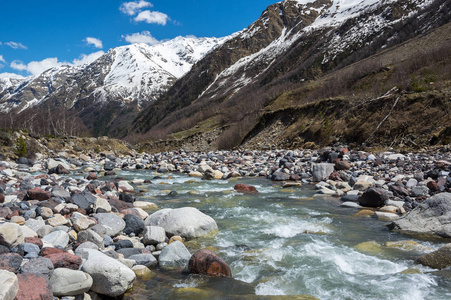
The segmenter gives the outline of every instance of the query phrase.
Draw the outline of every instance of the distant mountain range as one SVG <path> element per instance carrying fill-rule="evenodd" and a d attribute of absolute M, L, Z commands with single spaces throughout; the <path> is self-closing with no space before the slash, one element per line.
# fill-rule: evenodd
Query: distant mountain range
<path fill-rule="evenodd" d="M 255 22 L 242 31 L 225 38 L 179 38 L 154 46 L 139 44 L 114 48 L 91 64 L 79 67 L 66 66 L 48 70 L 39 76 L 24 79 L 0 78 L 0 109 L 5 112 L 30 110 L 43 105 L 64 107 L 76 113 L 93 135 L 134 136 L 138 138 L 169 140 L 163 145 L 184 146 L 203 149 L 228 148 L 245 144 L 258 135 L 270 135 L 270 140 L 260 141 L 260 147 L 266 143 L 289 147 L 301 141 L 326 141 L 324 131 L 328 131 L 327 137 L 340 137 L 355 141 L 356 137 L 348 132 L 336 132 L 327 128 L 339 124 L 339 120 L 325 117 L 326 112 L 317 110 L 301 128 L 294 128 L 305 109 L 300 107 L 329 99 L 346 96 L 346 101 L 362 102 L 383 95 L 398 85 L 401 94 L 407 91 L 417 73 L 422 76 L 424 67 L 421 63 L 414 66 L 402 76 L 398 74 L 417 55 L 408 48 L 435 29 L 448 24 L 451 18 L 451 2 L 444 0 L 285 0 L 269 6 Z M 445 37 L 422 46 L 427 53 L 445 51 L 450 41 Z M 364 131 L 358 142 L 374 140 L 379 134 L 376 129 L 369 138 Z M 264 129 L 276 121 L 284 125 L 274 129 L 277 133 L 265 133 Z M 394 53 L 401 53 L 395 61 Z M 290 114 L 281 112 L 291 108 Z M 351 107 L 355 104 L 345 103 Z"/>

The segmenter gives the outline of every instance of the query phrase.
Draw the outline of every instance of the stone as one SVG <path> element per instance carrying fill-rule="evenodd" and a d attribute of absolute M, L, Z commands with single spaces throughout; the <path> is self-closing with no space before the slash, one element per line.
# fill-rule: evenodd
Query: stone
<path fill-rule="evenodd" d="M 95 204 L 97 199 L 94 195 L 89 192 L 84 192 L 82 193 L 76 193 L 72 195 L 71 199 L 72 203 L 76 204 L 76 205 L 87 212 L 88 214 L 93 212 L 93 208 Z"/>
<path fill-rule="evenodd" d="M 77 241 L 78 243 L 91 242 L 100 248 L 103 248 L 103 239 L 99 234 L 94 231 L 90 229 L 82 231 L 80 231 L 77 236 Z"/>
<path fill-rule="evenodd" d="M 51 198 L 50 192 L 49 191 L 45 191 L 39 187 L 37 187 L 27 191 L 27 199 L 30 200 L 37 200 L 42 201 L 47 200 Z"/>
<path fill-rule="evenodd" d="M 396 213 L 392 213 L 376 211 L 375 214 L 377 218 L 378 219 L 384 221 L 393 221 L 399 219 L 399 217 Z"/>
<path fill-rule="evenodd" d="M 271 176 L 271 180 L 274 181 L 286 181 L 290 180 L 290 175 L 282 172 L 274 172 Z"/>
<path fill-rule="evenodd" d="M 376 214 L 375 213 L 375 212 L 371 210 L 365 210 L 367 209 L 363 210 L 362 210 L 353 215 L 353 216 L 358 217 L 370 217 Z"/>
<path fill-rule="evenodd" d="M 16 253 L 6 253 L 0 255 L 0 269 L 2 270 L 6 270 L 10 272 L 16 273 L 18 272 L 20 267 L 23 260 L 22 256 Z"/>
<path fill-rule="evenodd" d="M 70 174 L 70 172 L 68 168 L 66 168 L 61 164 L 59 164 L 59 165 L 55 167 L 48 170 L 48 174 L 56 174 L 61 175 Z"/>
<path fill-rule="evenodd" d="M 406 184 L 406 188 L 410 189 L 416 186 L 417 186 L 418 182 L 416 179 L 412 178 L 408 180 Z"/>
<path fill-rule="evenodd" d="M 257 194 L 258 192 L 258 191 L 254 186 L 243 184 L 236 184 L 234 187 L 235 190 L 242 193 L 249 194 Z"/>
<path fill-rule="evenodd" d="M 40 250 L 39 246 L 36 245 L 31 243 L 23 243 L 18 246 L 18 250 L 17 251 L 18 253 L 26 258 L 30 258 L 37 257 L 39 254 Z"/>
<path fill-rule="evenodd" d="M 158 209 L 158 206 L 155 204 L 151 202 L 141 201 L 135 201 L 133 204 L 134 207 L 139 208 L 140 208 L 146 211 L 150 210 L 154 210 Z"/>
<path fill-rule="evenodd" d="M 379 211 L 381 212 L 392 213 L 396 214 L 398 210 L 398 207 L 390 205 L 386 205 L 382 207 L 381 207 Z"/>
<path fill-rule="evenodd" d="M 362 206 L 355 202 L 344 202 L 339 206 L 343 207 L 354 208 L 362 208 Z"/>
<path fill-rule="evenodd" d="M 166 237 L 166 233 L 164 228 L 159 226 L 146 226 L 143 235 L 143 241 L 144 245 L 156 245 L 165 241 Z"/>
<path fill-rule="evenodd" d="M 17 246 L 22 243 L 24 242 L 24 238 L 23 233 L 19 225 L 18 224 L 10 223 L 6 223 L 0 226 L 0 245 L 3 245 L 9 247 L 9 248 Z"/>
<path fill-rule="evenodd" d="M 96 250 L 90 249 L 84 249 L 82 252 L 83 258 L 86 260 L 82 267 L 82 271 L 87 273 L 93 278 L 93 283 L 91 290 L 100 294 L 112 297 L 116 297 L 122 295 L 131 288 L 136 277 L 135 273 L 130 269 L 120 262 Z"/>
<path fill-rule="evenodd" d="M 182 237 L 178 236 L 172 236 L 169 240 L 168 244 L 170 244 L 176 241 L 179 241 L 183 243 L 183 241 Z"/>
<path fill-rule="evenodd" d="M 110 171 L 114 170 L 115 166 L 115 162 L 111 161 L 106 161 L 104 165 L 104 170 L 106 171 Z"/>
<path fill-rule="evenodd" d="M 42 241 L 48 243 L 53 246 L 56 247 L 63 248 L 63 249 L 68 245 L 69 241 L 69 236 L 66 232 L 59 230 L 52 232 L 42 238 Z"/>
<path fill-rule="evenodd" d="M 143 265 L 136 265 L 132 267 L 132 269 L 138 278 L 139 277 L 140 277 L 144 279 L 150 279 L 155 276 L 157 275 L 153 272 L 147 267 Z"/>
<path fill-rule="evenodd" d="M 46 276 L 38 274 L 30 273 L 26 273 L 17 275 L 19 286 L 19 290 L 16 296 L 16 300 L 53 300 L 53 294 L 50 282 Z"/>
<path fill-rule="evenodd" d="M 430 181 L 428 181 L 426 186 L 433 192 L 437 192 L 439 190 L 439 186 L 438 186 L 437 182 L 436 182 L 432 180 Z"/>
<path fill-rule="evenodd" d="M 128 214 L 124 216 L 125 225 L 126 224 L 124 229 L 123 230 L 124 234 L 129 235 L 132 233 L 136 235 L 137 235 L 141 234 L 144 230 L 145 227 L 144 222 L 141 218 L 135 215 L 129 214 Z"/>
<path fill-rule="evenodd" d="M 29 243 L 34 244 L 40 248 L 41 248 L 43 247 L 43 243 L 41 239 L 36 237 L 25 237 L 24 241 L 25 243 Z"/>
<path fill-rule="evenodd" d="M 55 216 L 47 220 L 48 224 L 49 225 L 53 227 L 63 226 L 68 225 L 70 225 L 70 221 L 63 216 L 59 214 L 56 214 Z"/>
<path fill-rule="evenodd" d="M 93 172 L 89 172 L 87 176 L 87 180 L 97 180 L 98 178 L 97 173 Z"/>
<path fill-rule="evenodd" d="M 115 248 L 116 251 L 125 248 L 133 248 L 133 243 L 129 240 L 121 240 L 116 242 L 115 242 L 112 244 Z"/>
<path fill-rule="evenodd" d="M 97 224 L 96 223 L 94 220 L 93 220 L 83 215 L 78 213 L 74 213 L 71 218 L 74 228 L 77 232 L 78 232 L 89 229 L 91 227 Z M 73 216 L 75 215 L 76 217 Z"/>
<path fill-rule="evenodd" d="M 45 221 L 41 218 L 39 217 L 35 219 L 30 219 L 25 222 L 25 225 L 35 232 L 37 232 L 40 228 L 45 226 Z"/>
<path fill-rule="evenodd" d="M 0 270 L 0 299 L 5 300 L 14 300 L 17 294 L 19 289 L 19 285 L 17 276 L 13 273 L 5 270 Z"/>
<path fill-rule="evenodd" d="M 226 262 L 216 255 L 213 251 L 206 249 L 202 249 L 195 252 L 191 257 L 188 264 L 188 268 L 190 273 L 196 274 L 200 274 L 217 277 L 221 276 L 232 277 L 231 269 Z"/>
<path fill-rule="evenodd" d="M 108 199 L 109 204 L 113 207 L 118 211 L 119 211 L 133 207 L 133 204 L 129 203 L 126 202 L 118 199 L 114 197 L 112 197 Z"/>
<path fill-rule="evenodd" d="M 435 251 L 424 255 L 419 258 L 418 261 L 421 264 L 428 267 L 436 269 L 442 269 L 447 268 L 451 266 L 451 243 L 449 243 Z"/>
<path fill-rule="evenodd" d="M 65 160 L 61 159 L 57 160 L 53 159 L 49 159 L 47 162 L 47 168 L 50 169 L 55 168 L 60 165 L 65 168 L 68 169 L 70 169 L 70 166 Z"/>
<path fill-rule="evenodd" d="M 171 269 L 177 269 L 186 267 L 191 257 L 190 253 L 183 243 L 177 241 L 172 243 L 164 248 L 162 250 L 158 260 L 160 268 Z"/>
<path fill-rule="evenodd" d="M 416 197 L 420 197 L 427 196 L 428 198 L 429 194 L 429 188 L 426 186 L 415 186 L 417 187 L 412 188 L 411 192 L 411 196 Z"/>
<path fill-rule="evenodd" d="M 367 207 L 381 207 L 385 205 L 385 201 L 389 199 L 389 197 L 386 191 L 382 189 L 378 188 L 370 188 L 361 195 L 358 201 L 360 205 Z"/>
<path fill-rule="evenodd" d="M 124 229 L 126 225 L 125 221 L 120 217 L 116 215 L 113 213 L 99 213 L 92 216 L 97 220 L 97 221 L 99 225 L 102 225 L 106 230 L 106 234 L 112 237 L 114 237 L 120 234 Z"/>
<path fill-rule="evenodd" d="M 318 164 L 313 164 L 313 168 L 312 171 L 313 177 L 312 181 L 315 182 L 326 180 L 334 171 L 335 164 L 327 163 L 320 163 Z"/>
<path fill-rule="evenodd" d="M 122 210 L 120 213 L 125 215 L 130 214 L 134 215 L 140 218 L 142 219 L 140 220 L 144 220 L 150 215 L 142 209 L 141 208 L 133 207 L 135 208 L 130 208 Z M 125 222 L 125 219 L 124 220 Z"/>
<path fill-rule="evenodd" d="M 96 201 L 93 207 L 93 211 L 96 212 L 111 212 L 112 210 L 112 208 L 109 202 L 105 199 L 100 197 L 96 197 Z"/>
<path fill-rule="evenodd" d="M 52 275 L 54 270 L 54 267 L 51 260 L 47 258 L 40 257 L 36 257 L 31 259 L 23 265 L 20 269 L 20 273 L 24 274 L 27 273 L 41 274 L 45 276 L 46 276 L 49 280 Z"/>
<path fill-rule="evenodd" d="M 128 181 L 119 181 L 118 186 L 118 188 L 125 192 L 133 192 L 134 190 L 133 186 L 128 183 Z"/>
<path fill-rule="evenodd" d="M 93 280 L 91 276 L 84 272 L 80 271 L 61 268 L 57 268 L 54 272 L 50 280 L 52 287 L 53 295 L 58 297 L 63 296 L 77 296 L 89 291 L 93 284 Z"/>
<path fill-rule="evenodd" d="M 203 177 L 203 174 L 201 172 L 195 171 L 191 171 L 189 174 L 190 177 Z"/>
<path fill-rule="evenodd" d="M 148 217 L 145 221 L 145 225 L 158 226 L 162 226 L 169 235 L 169 236 L 176 235 L 189 239 L 211 234 L 217 231 L 218 227 L 215 221 L 210 217 L 201 212 L 197 209 L 192 207 L 183 207 L 185 208 L 172 209 L 168 208 L 159 210 Z"/>
<path fill-rule="evenodd" d="M 65 252 L 61 253 L 56 253 L 45 256 L 45 258 L 49 259 L 52 263 L 55 269 L 60 268 L 65 268 L 74 270 L 78 270 L 82 262 L 82 260 L 79 256 L 75 255 Z"/>
<path fill-rule="evenodd" d="M 451 238 L 451 193 L 439 193 L 427 199 L 407 214 L 389 225 L 389 229 L 409 234 L 423 235 L 437 237 Z"/>
<path fill-rule="evenodd" d="M 353 187 L 354 190 L 362 191 L 366 191 L 368 189 L 372 186 L 372 183 L 364 181 L 359 181 L 355 183 Z"/>
<path fill-rule="evenodd" d="M 358 202 L 359 196 L 360 195 L 351 195 L 347 194 L 349 195 L 345 195 L 340 198 L 340 201 L 345 202 Z"/>
<path fill-rule="evenodd" d="M 20 225 L 26 224 L 25 223 L 26 221 L 24 217 L 20 216 L 13 216 L 12 218 L 11 216 L 10 223 L 14 223 Z"/>
<path fill-rule="evenodd" d="M 334 166 L 335 170 L 340 171 L 345 170 L 349 170 L 351 168 L 351 164 L 347 161 L 337 161 Z"/>
<path fill-rule="evenodd" d="M 152 254 L 147 253 L 143 253 L 141 254 L 137 254 L 129 256 L 128 259 L 130 259 L 136 261 L 136 264 L 141 265 L 143 265 L 149 268 L 157 265 L 158 263 L 156 259 Z"/>
<path fill-rule="evenodd" d="M 38 208 L 39 214 L 43 219 L 47 219 L 52 218 L 54 214 L 53 213 L 52 209 L 47 207 L 40 207 Z"/>

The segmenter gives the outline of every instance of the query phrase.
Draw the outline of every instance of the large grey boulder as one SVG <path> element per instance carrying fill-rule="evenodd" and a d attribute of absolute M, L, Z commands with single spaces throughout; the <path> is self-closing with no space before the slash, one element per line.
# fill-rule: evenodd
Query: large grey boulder
<path fill-rule="evenodd" d="M 86 292 L 90 289 L 93 284 L 93 280 L 91 276 L 85 272 L 64 268 L 57 268 L 54 272 L 50 280 L 54 296 L 73 296 L 80 295 Z"/>
<path fill-rule="evenodd" d="M 312 172 L 313 174 L 313 181 L 316 182 L 322 181 L 326 179 L 334 172 L 334 168 L 335 164 L 327 163 L 320 163 L 318 164 L 313 164 L 313 168 Z"/>
<path fill-rule="evenodd" d="M 172 209 L 168 208 L 157 211 L 148 217 L 145 221 L 145 226 L 158 226 L 163 227 L 169 236 L 178 235 L 188 239 L 194 238 L 207 235 L 217 231 L 218 229 L 217 225 L 214 219 L 199 211 L 198 209 L 190 207 L 183 207 L 185 208 Z"/>
<path fill-rule="evenodd" d="M 82 258 L 86 259 L 85 263 L 82 266 L 81 270 L 89 274 L 93 278 L 93 283 L 91 290 L 97 293 L 112 297 L 116 297 L 121 295 L 131 288 L 136 277 L 135 273 L 129 268 L 120 262 L 96 250 L 90 249 L 84 249 L 82 252 Z"/>
<path fill-rule="evenodd" d="M 440 193 L 424 201 L 418 206 L 414 210 L 410 211 L 407 215 L 393 222 L 389 226 L 390 229 L 404 233 L 449 238 L 451 237 L 451 193 Z"/>
<path fill-rule="evenodd" d="M 0 270 L 0 299 L 5 300 L 14 300 L 17 294 L 19 289 L 19 285 L 17 276 L 13 273 L 6 270 Z"/>
<path fill-rule="evenodd" d="M 99 213 L 92 216 L 98 221 L 98 224 L 103 226 L 106 230 L 106 235 L 113 237 L 114 237 L 120 234 L 124 229 L 126 225 L 125 221 L 120 217 L 113 213 Z"/>
<path fill-rule="evenodd" d="M 162 268 L 172 269 L 177 268 L 183 268 L 187 267 L 187 265 L 191 257 L 190 253 L 183 243 L 179 241 L 176 241 L 163 248 L 159 257 L 159 266 Z"/>

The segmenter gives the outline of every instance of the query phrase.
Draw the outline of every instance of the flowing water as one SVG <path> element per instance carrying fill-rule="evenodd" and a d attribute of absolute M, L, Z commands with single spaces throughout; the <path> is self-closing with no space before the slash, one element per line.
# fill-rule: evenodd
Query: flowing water
<path fill-rule="evenodd" d="M 179 271 L 156 270 L 153 278 L 136 282 L 134 291 L 126 297 L 134 299 L 259 299 L 266 295 L 278 295 L 273 299 L 278 299 L 285 295 L 308 295 L 322 299 L 451 299 L 451 275 L 446 272 L 438 272 L 415 264 L 415 258 L 443 246 L 444 241 L 433 242 L 417 239 L 388 231 L 387 223 L 370 218 L 353 216 L 358 210 L 340 207 L 338 199 L 313 197 L 315 191 L 311 186 L 289 189 L 285 189 L 271 181 L 260 178 L 247 178 L 225 181 L 221 180 L 207 181 L 191 178 L 181 174 L 166 174 L 160 179 L 152 180 L 152 184 L 138 186 L 142 191 L 139 196 L 139 200 L 155 202 L 160 208 L 191 206 L 197 208 L 215 219 L 220 231 L 213 236 L 188 241 L 186 245 L 193 252 L 202 248 L 208 248 L 214 251 L 230 265 L 234 279 L 190 275 Z M 251 184 L 258 189 L 259 195 L 246 195 L 235 192 L 232 187 L 237 183 Z M 152 179 L 156 174 L 143 171 L 129 171 L 119 174 L 128 179 L 141 178 Z M 414 241 L 399 247 L 387 247 L 386 242 L 403 241 Z"/>

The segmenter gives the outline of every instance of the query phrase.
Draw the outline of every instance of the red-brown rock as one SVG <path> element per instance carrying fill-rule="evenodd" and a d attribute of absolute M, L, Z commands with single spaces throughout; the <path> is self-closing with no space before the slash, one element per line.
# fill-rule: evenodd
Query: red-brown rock
<path fill-rule="evenodd" d="M 254 186 L 243 184 L 236 184 L 234 187 L 234 188 L 236 191 L 248 194 L 254 194 L 258 193 L 258 191 Z"/>
<path fill-rule="evenodd" d="M 0 203 L 4 203 L 5 199 L 5 196 L 4 195 L 0 193 Z"/>
<path fill-rule="evenodd" d="M 42 179 L 43 178 L 48 179 L 48 175 L 46 174 L 42 174 L 34 177 L 36 178 L 34 179 Z"/>
<path fill-rule="evenodd" d="M 53 254 L 59 254 L 64 253 L 64 250 L 62 249 L 50 247 L 44 247 L 46 248 L 42 248 L 39 254 L 41 256 L 47 256 Z"/>
<path fill-rule="evenodd" d="M 27 199 L 33 200 L 37 200 L 42 201 L 47 200 L 51 198 L 51 195 L 49 191 L 45 191 L 42 189 L 38 187 L 35 188 L 27 191 Z"/>
<path fill-rule="evenodd" d="M 31 273 L 26 273 L 24 274 L 18 274 L 19 291 L 18 292 L 15 299 L 18 300 L 53 300 L 53 294 L 50 282 L 44 275 Z"/>
<path fill-rule="evenodd" d="M 437 182 L 433 181 L 429 181 L 427 184 L 427 186 L 431 191 L 435 192 L 439 190 L 439 188 Z"/>
<path fill-rule="evenodd" d="M 35 244 L 36 245 L 40 248 L 44 247 L 43 246 L 43 243 L 41 239 L 36 237 L 25 237 L 24 242 L 27 243 Z"/>
<path fill-rule="evenodd" d="M 12 214 L 12 210 L 8 207 L 0 207 L 0 218 L 5 218 L 9 215 Z"/>
<path fill-rule="evenodd" d="M 329 177 L 330 180 L 338 181 L 342 181 L 342 179 L 340 177 L 340 173 L 339 173 L 335 171 L 335 172 L 332 173 Z"/>
<path fill-rule="evenodd" d="M 96 173 L 94 172 L 89 172 L 88 177 L 87 175 L 87 180 L 94 180 L 98 179 L 98 177 Z"/>
<path fill-rule="evenodd" d="M 351 168 L 351 164 L 347 161 L 337 161 L 335 164 L 335 170 L 339 171 L 344 170 L 349 170 Z"/>
<path fill-rule="evenodd" d="M 201 274 L 218 277 L 221 276 L 232 277 L 231 270 L 227 263 L 217 256 L 213 251 L 205 249 L 201 249 L 194 253 L 190 259 L 188 266 L 189 272 L 195 274 Z"/>
<path fill-rule="evenodd" d="M 124 201 L 117 199 L 118 198 L 109 197 L 108 200 L 109 204 L 113 207 L 114 207 L 119 211 L 129 208 L 132 208 L 133 206 L 133 204 L 132 203 L 128 203 Z"/>
<path fill-rule="evenodd" d="M 53 264 L 55 269 L 58 268 L 66 268 L 76 270 L 78 270 L 82 262 L 82 260 L 79 256 L 73 255 L 69 253 L 57 253 L 53 254 L 47 255 L 44 257 L 47 258 L 51 260 Z"/>
<path fill-rule="evenodd" d="M 105 171 L 104 175 L 107 176 L 113 176 L 117 174 L 113 171 Z"/>

